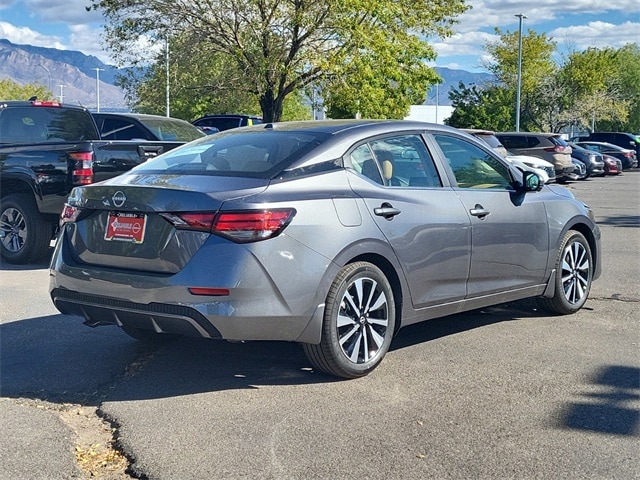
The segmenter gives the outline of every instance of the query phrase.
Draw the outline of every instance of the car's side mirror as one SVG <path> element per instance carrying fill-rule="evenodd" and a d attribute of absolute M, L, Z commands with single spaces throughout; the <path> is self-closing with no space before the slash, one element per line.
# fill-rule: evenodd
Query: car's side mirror
<path fill-rule="evenodd" d="M 539 191 L 544 187 L 544 183 L 540 177 L 534 172 L 528 171 L 523 171 L 523 191 Z"/>

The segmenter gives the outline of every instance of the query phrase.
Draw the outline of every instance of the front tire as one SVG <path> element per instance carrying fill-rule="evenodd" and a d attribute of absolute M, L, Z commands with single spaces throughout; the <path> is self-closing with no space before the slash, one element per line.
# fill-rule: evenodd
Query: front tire
<path fill-rule="evenodd" d="M 318 345 L 304 344 L 303 349 L 308 359 L 315 368 L 331 375 L 349 379 L 365 376 L 379 365 L 389 348 L 395 330 L 395 306 L 392 288 L 383 272 L 373 264 L 366 262 L 358 262 L 344 266 L 332 283 L 326 300 L 321 341 Z"/>
<path fill-rule="evenodd" d="M 588 242 L 582 234 L 576 231 L 570 231 L 565 234 L 556 261 L 556 274 L 553 297 L 549 298 L 541 298 L 542 306 L 553 313 L 562 314 L 571 314 L 576 312 L 585 304 L 591 287 L 593 272 L 593 259 L 591 250 Z"/>

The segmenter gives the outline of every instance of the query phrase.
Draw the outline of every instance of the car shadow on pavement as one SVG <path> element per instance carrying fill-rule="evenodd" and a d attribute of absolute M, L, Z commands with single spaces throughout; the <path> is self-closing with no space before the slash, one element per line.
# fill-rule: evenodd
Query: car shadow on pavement
<path fill-rule="evenodd" d="M 267 385 L 292 385 L 336 382 L 340 380 L 313 370 L 299 345 L 285 342 L 252 342 L 242 343 L 190 338 L 181 338 L 160 344 L 148 345 L 132 339 L 116 327 L 89 328 L 83 325 L 82 318 L 64 315 L 53 315 L 0 324 L 0 396 L 37 399 L 60 403 L 97 405 L 104 401 L 153 399 L 232 389 L 249 389 Z M 396 350 L 442 337 L 500 322 L 540 315 L 531 306 L 518 302 L 429 321 L 402 329 L 390 348 Z"/>
<path fill-rule="evenodd" d="M 564 406 L 562 409 L 557 427 L 608 434 L 627 436 L 640 436 L 640 410 L 631 407 L 640 400 L 640 368 L 620 365 L 611 365 L 603 367 L 595 373 L 589 384 L 585 385 L 583 391 L 577 394 L 577 400 Z"/>

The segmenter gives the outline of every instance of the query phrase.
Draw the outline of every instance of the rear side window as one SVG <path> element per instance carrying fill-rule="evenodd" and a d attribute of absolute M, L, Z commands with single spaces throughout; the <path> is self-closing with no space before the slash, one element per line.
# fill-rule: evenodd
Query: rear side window
<path fill-rule="evenodd" d="M 102 139 L 107 140 L 130 140 L 135 139 L 152 140 L 151 136 L 145 131 L 132 121 L 126 119 L 112 118 L 106 118 L 98 121 L 98 125 L 101 132 Z"/>
<path fill-rule="evenodd" d="M 501 136 L 503 137 L 498 137 L 500 141 L 505 148 L 510 149 L 526 148 L 530 148 L 531 146 L 527 140 L 529 138 L 526 136 Z"/>
<path fill-rule="evenodd" d="M 206 119 L 202 119 L 195 124 L 201 127 L 205 126 L 208 127 L 214 127 L 221 131 L 239 127 L 241 124 L 240 119 L 236 118 L 210 118 Z"/>
<path fill-rule="evenodd" d="M 374 140 L 359 146 L 350 154 L 350 164 L 357 172 L 379 184 L 392 187 L 438 187 L 442 185 L 433 161 L 420 134 L 407 134 L 387 137 Z"/>
<path fill-rule="evenodd" d="M 144 172 L 222 176 L 234 176 L 256 178 L 271 178 L 279 174 L 294 162 L 313 150 L 330 136 L 326 134 L 289 131 L 254 131 L 240 132 L 232 130 L 209 136 L 172 150 L 133 169 L 136 173 Z"/>
<path fill-rule="evenodd" d="M 26 107 L 6 108 L 0 112 L 0 143 L 28 143 L 63 142 L 72 142 L 98 139 L 98 133 L 92 118 L 89 113 L 83 110 L 33 106 L 35 107 Z"/>

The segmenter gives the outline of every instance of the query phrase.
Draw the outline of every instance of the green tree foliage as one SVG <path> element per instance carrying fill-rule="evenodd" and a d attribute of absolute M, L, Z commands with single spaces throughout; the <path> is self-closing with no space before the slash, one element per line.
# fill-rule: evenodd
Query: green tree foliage
<path fill-rule="evenodd" d="M 496 85 L 479 86 L 473 85 L 469 87 L 460 82 L 457 89 L 452 88 L 449 94 L 454 111 L 450 118 L 445 123 L 458 128 L 473 128 L 497 131 L 507 131 L 513 129 L 515 113 L 512 107 L 515 103 L 514 93 L 510 89 Z"/>
<path fill-rule="evenodd" d="M 445 37 L 451 35 L 455 17 L 468 9 L 463 0 L 435 0 L 431 2 L 372 0 L 219 0 L 92 0 L 92 8 L 100 10 L 108 20 L 105 28 L 107 44 L 120 63 L 141 65 L 149 61 L 149 48 L 141 49 L 141 39 L 158 43 L 161 39 L 177 37 L 192 48 L 183 52 L 185 61 L 204 54 L 213 60 L 213 65 L 201 67 L 215 69 L 215 98 L 224 96 L 226 91 L 257 102 L 266 121 L 277 121 L 283 117 L 286 97 L 311 85 L 322 86 L 329 101 L 342 106 L 343 110 L 369 116 L 398 115 L 420 96 L 437 77 L 423 63 L 436 57 L 435 53 L 422 38 L 436 36 Z M 200 77 L 193 77 L 192 85 L 201 86 L 211 83 Z M 154 75 L 161 77 L 159 69 Z"/>
<path fill-rule="evenodd" d="M 577 124 L 590 128 L 594 127 L 598 130 L 640 132 L 640 49 L 637 44 L 628 44 L 618 49 L 609 48 L 601 49 L 590 48 L 582 52 L 575 52 L 570 55 L 563 69 L 562 73 L 570 84 L 573 101 L 573 116 Z"/>
<path fill-rule="evenodd" d="M 36 83 L 34 84 L 28 84 L 22 85 L 8 79 L 0 80 L 0 99 L 7 100 L 27 100 L 35 95 L 40 100 L 53 100 L 53 94 L 45 87 Z"/>

